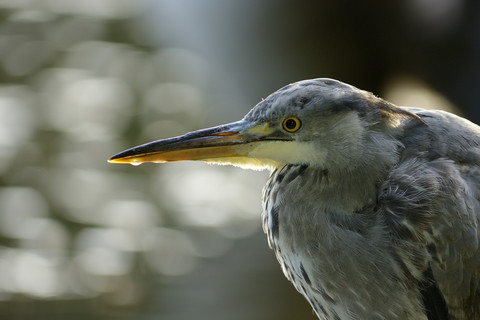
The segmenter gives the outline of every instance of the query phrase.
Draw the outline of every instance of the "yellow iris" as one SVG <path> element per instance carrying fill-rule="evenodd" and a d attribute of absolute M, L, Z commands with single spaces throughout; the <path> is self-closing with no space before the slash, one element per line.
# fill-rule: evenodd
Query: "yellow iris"
<path fill-rule="evenodd" d="M 301 126 L 301 122 L 298 118 L 294 117 L 287 117 L 283 122 L 283 129 L 291 133 L 295 132 L 299 130 Z"/>

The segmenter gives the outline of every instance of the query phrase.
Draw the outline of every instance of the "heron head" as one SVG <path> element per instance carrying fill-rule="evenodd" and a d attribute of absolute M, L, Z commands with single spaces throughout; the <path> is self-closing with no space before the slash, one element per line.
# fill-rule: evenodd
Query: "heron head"
<path fill-rule="evenodd" d="M 145 162 L 167 162 L 185 160 L 200 160 L 220 164 L 227 164 L 256 169 L 272 169 L 291 163 L 314 165 L 325 167 L 344 167 L 354 164 L 372 152 L 372 147 L 366 148 L 369 142 L 377 144 L 375 148 L 379 150 L 388 146 L 397 147 L 398 143 L 386 137 L 393 137 L 407 120 L 420 120 L 416 115 L 376 97 L 372 94 L 332 79 L 315 79 L 297 82 L 284 87 L 273 93 L 256 105 L 242 120 L 228 124 L 196 131 L 177 137 L 147 143 L 124 151 L 110 158 L 108 162 L 138 164 Z"/>

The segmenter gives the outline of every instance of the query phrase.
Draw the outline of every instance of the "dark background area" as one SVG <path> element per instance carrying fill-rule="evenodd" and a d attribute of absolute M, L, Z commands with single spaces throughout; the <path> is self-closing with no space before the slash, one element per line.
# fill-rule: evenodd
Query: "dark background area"
<path fill-rule="evenodd" d="M 261 230 L 261 189 L 269 173 L 192 163 L 132 166 L 106 164 L 106 160 L 115 153 L 141 143 L 239 119 L 262 98 L 285 84 L 308 78 L 331 77 L 355 85 L 401 105 L 447 109 L 479 123 L 480 75 L 480 2 L 471 0 L 340 1 L 106 0 L 0 0 L 0 319 L 259 319 L 315 319 L 309 306 L 285 279 Z"/>

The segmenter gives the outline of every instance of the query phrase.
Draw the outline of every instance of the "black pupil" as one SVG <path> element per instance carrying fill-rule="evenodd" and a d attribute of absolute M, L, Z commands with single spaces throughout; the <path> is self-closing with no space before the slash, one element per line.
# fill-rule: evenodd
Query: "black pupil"
<path fill-rule="evenodd" d="M 293 119 L 288 119 L 285 123 L 285 127 L 288 129 L 292 130 L 295 129 L 297 124 L 295 120 Z"/>

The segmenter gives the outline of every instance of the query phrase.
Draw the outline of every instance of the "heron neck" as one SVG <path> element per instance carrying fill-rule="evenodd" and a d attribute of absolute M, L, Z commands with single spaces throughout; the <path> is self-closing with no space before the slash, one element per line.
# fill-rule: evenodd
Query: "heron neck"
<path fill-rule="evenodd" d="M 362 154 L 358 153 L 349 156 L 350 165 L 344 162 L 340 164 L 330 161 L 322 165 L 304 164 L 287 164 L 273 171 L 264 189 L 264 230 L 269 233 L 270 243 L 274 243 L 274 238 L 278 236 L 278 232 L 283 230 L 285 237 L 282 241 L 287 241 L 284 245 L 289 246 L 288 239 L 313 238 L 320 237 L 329 240 L 329 234 L 339 225 L 346 230 L 351 229 L 361 229 L 367 232 L 369 224 L 375 219 L 373 212 L 377 202 L 378 190 L 387 177 L 389 171 L 398 161 L 399 155 L 397 151 L 400 144 L 394 141 L 390 143 L 383 143 L 381 147 L 367 146 Z M 301 228 L 302 232 L 297 232 Z"/>
<path fill-rule="evenodd" d="M 292 199 L 300 205 L 305 206 L 311 205 L 315 207 L 317 211 L 334 211 L 340 213 L 350 214 L 358 211 L 365 207 L 375 203 L 377 191 L 379 184 L 383 179 L 385 174 L 385 170 L 375 170 L 373 173 L 362 168 L 348 172 L 337 171 L 324 168 L 318 168 L 306 165 L 287 165 L 282 168 L 273 172 L 270 178 L 271 182 L 277 184 L 276 191 L 278 195 L 287 199 Z"/>
<path fill-rule="evenodd" d="M 382 174 L 386 176 L 386 171 L 382 170 L 373 175 L 366 174 L 363 170 L 352 171 L 347 174 L 305 165 L 287 165 L 273 172 L 264 190 L 264 210 L 263 215 L 264 229 L 268 236 L 270 246 L 276 250 L 277 257 L 282 260 L 281 253 L 275 248 L 281 248 L 282 252 L 293 252 L 310 244 L 314 245 L 313 252 L 342 249 L 349 244 L 338 244 L 339 236 L 354 231 L 358 234 L 368 234 L 371 225 L 375 223 L 374 207 L 377 201 L 376 196 Z"/>

